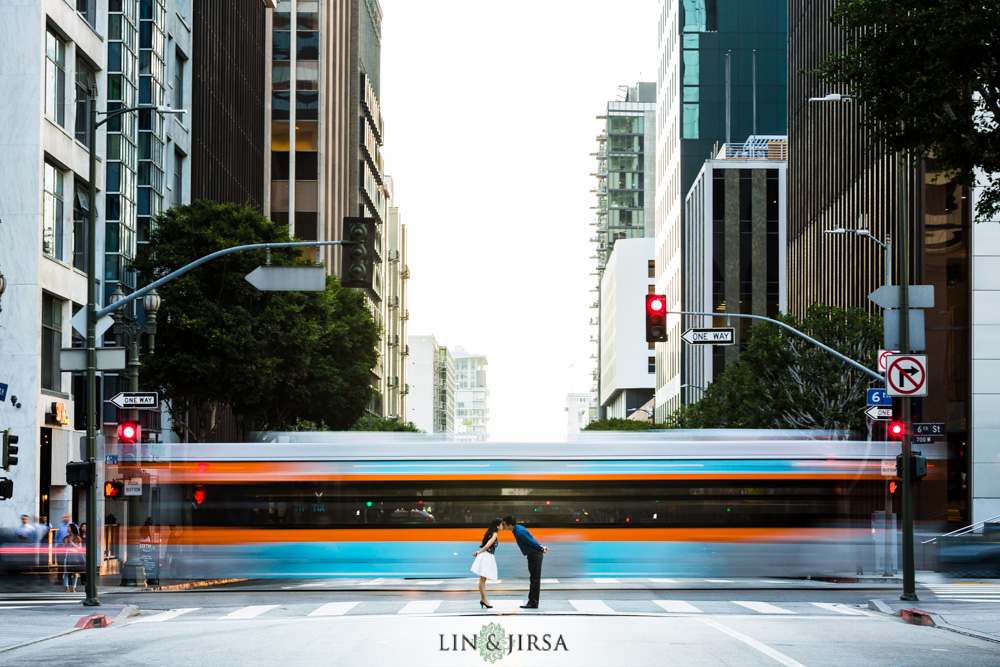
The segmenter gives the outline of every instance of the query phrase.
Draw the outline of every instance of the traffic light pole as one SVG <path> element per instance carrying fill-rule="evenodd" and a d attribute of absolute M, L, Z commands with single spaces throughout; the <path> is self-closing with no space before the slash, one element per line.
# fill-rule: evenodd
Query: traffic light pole
<path fill-rule="evenodd" d="M 96 466 L 97 405 L 96 386 L 97 357 L 96 346 L 96 324 L 98 319 L 130 303 L 156 288 L 213 259 L 235 252 L 254 249 L 340 245 L 350 244 L 352 241 L 309 241 L 251 244 L 226 248 L 210 254 L 186 265 L 102 309 L 97 310 L 96 297 L 96 134 L 97 126 L 113 117 L 135 109 L 122 109 L 112 113 L 99 123 L 97 119 L 96 86 L 91 89 L 90 102 L 91 106 L 89 135 L 90 139 L 89 189 L 90 205 L 88 218 L 87 269 L 87 415 L 86 458 Z M 97 475 L 94 474 L 87 489 L 86 515 L 90 533 L 86 545 L 86 596 L 83 602 L 84 606 L 99 606 L 97 579 L 98 575 L 98 545 L 102 531 L 98 522 L 97 507 Z"/>
<path fill-rule="evenodd" d="M 918 601 L 915 585 L 914 532 L 914 506 L 913 497 L 911 400 L 909 396 L 901 396 L 901 418 L 903 426 L 902 443 L 902 549 L 903 591 L 900 599 L 906 601 Z M 910 353 L 909 310 L 908 288 L 909 284 L 909 273 L 908 252 L 910 209 L 908 195 L 908 177 L 905 154 L 900 154 L 899 213 L 900 316 L 900 354 Z"/>

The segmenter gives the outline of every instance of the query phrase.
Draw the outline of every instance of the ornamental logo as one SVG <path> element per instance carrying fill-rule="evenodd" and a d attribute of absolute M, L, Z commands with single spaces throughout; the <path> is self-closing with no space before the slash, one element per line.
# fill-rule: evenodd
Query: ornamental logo
<path fill-rule="evenodd" d="M 477 643 L 480 655 L 484 661 L 488 661 L 494 663 L 502 658 L 507 649 L 508 642 L 505 630 L 498 623 L 492 623 L 483 626 L 479 634 Z"/>
<path fill-rule="evenodd" d="M 444 633 L 439 635 L 439 651 L 474 651 L 479 653 L 484 662 L 495 663 L 515 651 L 539 651 L 543 652 L 569 650 L 563 635 L 541 634 L 516 634 L 508 635 L 502 626 L 497 623 L 491 623 L 483 626 L 477 635 L 464 635 L 452 634 L 450 643 Z"/>

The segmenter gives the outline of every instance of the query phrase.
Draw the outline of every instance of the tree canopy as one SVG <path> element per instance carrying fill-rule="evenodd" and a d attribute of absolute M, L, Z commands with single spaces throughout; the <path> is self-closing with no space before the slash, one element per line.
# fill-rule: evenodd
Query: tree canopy
<path fill-rule="evenodd" d="M 675 428 L 732 428 L 861 429 L 864 424 L 865 390 L 871 386 L 871 377 L 809 342 L 772 323 L 760 322 L 754 325 L 747 347 L 729 366 L 706 387 L 701 401 L 678 408 L 666 421 Z M 813 305 L 802 320 L 790 315 L 780 315 L 777 319 L 862 364 L 874 364 L 882 339 L 881 321 L 862 310 Z"/>
<path fill-rule="evenodd" d="M 996 120 L 1000 118 L 1000 73 L 997 68 L 1000 51 L 1000 0 L 969 2 L 962 0 L 842 0 L 834 7 L 829 21 L 845 33 L 845 51 L 829 55 L 816 71 L 823 80 L 845 87 L 865 105 L 863 115 L 873 145 L 883 142 L 889 151 L 910 152 L 914 160 L 933 155 L 942 171 L 971 186 L 977 166 L 989 174 L 1000 172 L 1000 137 Z M 995 179 L 983 190 L 976 209 L 980 219 L 995 219 L 1000 210 L 1000 180 Z"/>
<path fill-rule="evenodd" d="M 222 410 L 228 409 L 244 430 L 284 430 L 304 421 L 323 423 L 335 430 L 347 429 L 359 419 L 372 397 L 371 370 L 377 359 L 378 331 L 361 293 L 340 287 L 338 280 L 330 275 L 324 292 L 260 292 L 243 277 L 265 261 L 265 250 L 247 250 L 226 255 L 198 267 L 157 289 L 164 300 L 158 314 L 155 353 L 143 356 L 143 385 L 160 387 L 177 430 L 196 442 L 213 439 Z M 287 226 L 276 224 L 247 206 L 198 201 L 171 209 L 157 216 L 149 244 L 142 245 L 132 266 L 146 283 L 218 250 L 243 244 L 292 242 Z M 273 265 L 309 264 L 296 248 L 271 249 Z"/>

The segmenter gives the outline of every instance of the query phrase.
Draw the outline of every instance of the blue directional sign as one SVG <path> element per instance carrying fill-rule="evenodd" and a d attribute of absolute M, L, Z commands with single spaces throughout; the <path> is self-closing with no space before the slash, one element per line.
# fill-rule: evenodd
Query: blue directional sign
<path fill-rule="evenodd" d="M 105 455 L 105 461 L 106 465 L 117 465 L 119 462 L 119 457 L 117 454 Z"/>
<path fill-rule="evenodd" d="M 867 405 L 886 406 L 892 405 L 892 398 L 888 394 L 885 389 L 867 389 Z"/>
<path fill-rule="evenodd" d="M 0 383 L 0 402 L 4 402 L 6 399 L 6 394 L 8 389 L 8 385 Z"/>

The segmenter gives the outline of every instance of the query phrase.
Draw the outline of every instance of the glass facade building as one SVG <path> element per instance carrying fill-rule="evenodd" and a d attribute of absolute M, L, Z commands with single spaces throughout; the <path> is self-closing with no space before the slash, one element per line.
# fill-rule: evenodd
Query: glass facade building
<path fill-rule="evenodd" d="M 657 123 L 657 159 L 655 220 L 657 281 L 656 292 L 666 296 L 669 310 L 683 310 L 684 218 L 683 201 L 707 158 L 714 157 L 720 145 L 751 137 L 787 135 L 787 0 L 743 0 L 725 5 L 715 0 L 660 0 Z M 656 419 L 664 418 L 681 405 L 682 361 L 681 318 L 668 320 L 668 342 L 657 345 Z"/>

